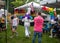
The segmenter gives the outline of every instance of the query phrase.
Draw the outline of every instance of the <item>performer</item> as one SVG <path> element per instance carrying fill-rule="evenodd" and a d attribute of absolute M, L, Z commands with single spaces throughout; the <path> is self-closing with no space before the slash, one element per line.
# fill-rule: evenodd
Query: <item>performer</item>
<path fill-rule="evenodd" d="M 25 35 L 28 39 L 30 37 L 30 33 L 29 29 L 30 25 L 30 21 L 29 14 L 26 14 L 24 18 L 22 20 L 24 23 L 25 31 Z"/>

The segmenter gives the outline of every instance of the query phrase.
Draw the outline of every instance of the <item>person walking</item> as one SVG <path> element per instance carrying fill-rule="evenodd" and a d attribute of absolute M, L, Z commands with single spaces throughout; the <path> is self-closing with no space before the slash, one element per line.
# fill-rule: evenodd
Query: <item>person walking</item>
<path fill-rule="evenodd" d="M 31 33 L 30 33 L 29 29 L 30 25 L 30 20 L 31 22 L 29 15 L 25 15 L 25 17 L 21 20 L 24 22 L 25 32 L 25 37 L 28 38 L 29 38 Z"/>
<path fill-rule="evenodd" d="M 12 23 L 12 27 L 11 31 L 12 29 L 12 34 L 11 39 L 12 37 L 13 39 L 14 35 L 18 36 L 18 34 L 16 30 L 19 22 L 19 20 L 15 14 L 14 17 L 11 22 Z"/>

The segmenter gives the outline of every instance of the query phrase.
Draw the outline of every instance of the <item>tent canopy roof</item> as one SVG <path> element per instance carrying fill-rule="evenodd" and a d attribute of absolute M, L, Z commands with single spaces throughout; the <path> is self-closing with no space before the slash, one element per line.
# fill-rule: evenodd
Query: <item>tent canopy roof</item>
<path fill-rule="evenodd" d="M 60 8 L 60 2 L 58 2 L 49 4 L 48 3 L 46 4 L 43 5 L 46 6 L 56 8 Z"/>
<path fill-rule="evenodd" d="M 32 3 L 33 3 L 33 7 L 36 8 L 40 8 L 41 7 L 40 4 L 34 2 L 30 2 L 30 3 L 28 3 L 24 5 L 20 6 L 14 9 L 18 9 L 30 7 L 31 3 Z"/>

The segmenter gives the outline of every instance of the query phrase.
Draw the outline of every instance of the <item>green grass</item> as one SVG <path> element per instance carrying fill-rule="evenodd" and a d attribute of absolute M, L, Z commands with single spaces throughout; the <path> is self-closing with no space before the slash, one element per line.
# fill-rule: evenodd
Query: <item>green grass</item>
<path fill-rule="evenodd" d="M 11 30 L 9 25 L 8 24 L 7 33 L 7 43 L 32 43 L 33 31 L 33 27 L 32 26 L 30 27 L 31 35 L 29 39 L 26 39 L 24 33 L 24 26 L 19 25 L 17 30 L 19 35 L 18 37 L 15 37 L 11 39 L 10 37 L 11 35 Z M 56 38 L 49 38 L 48 34 L 43 34 L 42 39 L 42 43 L 60 43 L 58 39 Z M 0 43 L 5 43 L 6 42 L 5 37 L 5 32 L 1 32 L 3 33 L 0 33 L 0 36 L 2 36 L 2 38 L 0 38 Z M 38 38 L 36 38 L 36 43 L 38 43 Z"/>

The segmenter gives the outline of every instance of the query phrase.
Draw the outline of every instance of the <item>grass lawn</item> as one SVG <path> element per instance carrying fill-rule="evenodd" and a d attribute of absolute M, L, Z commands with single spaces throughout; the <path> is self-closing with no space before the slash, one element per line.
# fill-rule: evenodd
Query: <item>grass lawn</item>
<path fill-rule="evenodd" d="M 32 43 L 33 31 L 33 27 L 30 27 L 31 35 L 32 36 L 28 39 L 25 38 L 24 31 L 24 26 L 19 25 L 17 30 L 19 35 L 18 37 L 15 37 L 11 39 L 11 37 L 10 39 L 11 33 L 10 26 L 8 24 L 7 33 L 7 43 Z M 42 39 L 42 43 L 60 43 L 59 39 L 55 38 L 49 38 L 48 34 L 43 34 Z M 0 39 L 0 43 L 6 43 L 5 36 L 5 32 L 2 32 L 1 34 L 0 32 L 0 36 L 2 36 Z M 38 38 L 36 38 L 36 43 L 38 43 Z"/>

